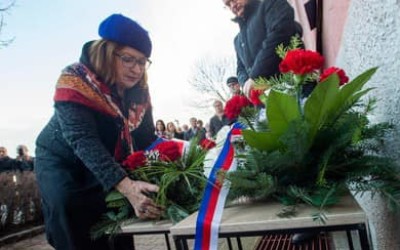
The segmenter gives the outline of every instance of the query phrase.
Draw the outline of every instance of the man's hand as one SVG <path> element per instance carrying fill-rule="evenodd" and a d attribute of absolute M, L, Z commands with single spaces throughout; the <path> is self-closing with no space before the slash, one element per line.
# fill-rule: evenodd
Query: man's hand
<path fill-rule="evenodd" d="M 243 87 L 243 91 L 244 95 L 248 98 L 250 98 L 250 94 L 251 90 L 253 87 L 255 83 L 253 79 L 249 78 L 245 83 Z"/>

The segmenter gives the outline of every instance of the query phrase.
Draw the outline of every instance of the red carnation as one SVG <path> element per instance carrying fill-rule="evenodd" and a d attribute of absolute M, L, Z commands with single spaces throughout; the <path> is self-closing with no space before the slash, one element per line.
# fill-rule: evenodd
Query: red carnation
<path fill-rule="evenodd" d="M 122 164 L 126 169 L 130 170 L 134 170 L 139 167 L 146 165 L 147 160 L 145 155 L 144 152 L 145 151 L 137 151 L 128 156 L 127 158 Z"/>
<path fill-rule="evenodd" d="M 336 67 L 331 67 L 326 69 L 325 69 L 323 73 L 320 76 L 320 82 L 324 81 L 327 78 L 332 74 L 336 73 L 338 75 L 340 82 L 339 84 L 340 86 L 343 85 L 349 81 L 349 79 L 346 74 L 344 70 Z"/>
<path fill-rule="evenodd" d="M 260 101 L 259 96 L 264 93 L 264 90 L 258 89 L 251 89 L 250 94 L 250 100 L 252 104 L 256 106 L 262 105 L 264 104 Z"/>
<path fill-rule="evenodd" d="M 158 151 L 160 156 L 159 157 L 160 160 L 167 161 L 174 161 L 181 157 L 180 150 L 178 143 L 177 143 L 173 141 L 163 141 L 155 146 L 152 150 L 153 151 Z"/>
<path fill-rule="evenodd" d="M 314 51 L 307 50 L 301 49 L 296 49 L 288 51 L 285 57 L 282 61 L 279 66 L 280 71 L 283 73 L 291 72 L 297 75 L 302 75 L 310 73 L 321 68 L 324 62 L 324 58 L 318 53 Z"/>
<path fill-rule="evenodd" d="M 240 115 L 242 108 L 252 105 L 250 101 L 245 96 L 241 95 L 235 95 L 229 100 L 227 102 L 225 106 L 224 113 L 227 117 L 227 118 L 231 120 L 235 119 Z"/>
<path fill-rule="evenodd" d="M 216 143 L 214 141 L 204 138 L 206 139 L 203 139 L 200 143 L 200 147 L 204 149 L 205 150 L 209 150 L 216 146 Z"/>

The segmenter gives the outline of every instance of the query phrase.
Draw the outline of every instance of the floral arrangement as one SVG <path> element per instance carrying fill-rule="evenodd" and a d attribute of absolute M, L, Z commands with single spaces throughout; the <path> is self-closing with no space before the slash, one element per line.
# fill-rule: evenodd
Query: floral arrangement
<path fill-rule="evenodd" d="M 158 205 L 166 209 L 161 219 L 169 219 L 174 223 L 178 222 L 197 210 L 199 206 L 207 179 L 204 174 L 204 162 L 205 156 L 208 150 L 215 146 L 214 142 L 207 140 L 202 140 L 200 143 L 196 137 L 189 142 L 159 139 L 149 150 L 133 152 L 122 164 L 132 179 L 145 181 L 158 185 L 160 188 L 158 193 L 154 194 L 149 194 Z M 122 194 L 115 190 L 109 193 L 106 198 L 107 209 L 108 211 L 104 214 L 103 219 L 92 228 L 92 237 L 97 238 L 107 233 L 112 235 L 119 230 L 123 223 L 132 222 L 139 219 L 135 216 L 134 211 L 129 202 Z M 183 149 L 184 143 L 189 145 Z"/>
<path fill-rule="evenodd" d="M 245 196 L 256 199 L 275 199 L 285 205 L 280 215 L 285 216 L 296 215 L 296 204 L 305 203 L 317 208 L 314 219 L 325 222 L 324 208 L 337 203 L 348 190 L 362 194 L 368 190 L 373 194 L 379 193 L 386 199 L 389 207 L 395 209 L 400 207 L 400 180 L 393 160 L 382 155 L 381 151 L 384 135 L 393 127 L 387 123 L 371 124 L 367 116 L 373 109 L 376 100 L 370 99 L 363 102 L 359 99 L 372 90 L 372 88 L 362 89 L 378 68 L 371 68 L 350 81 L 343 69 L 332 67 L 320 72 L 323 66 L 324 58 L 316 52 L 296 48 L 298 41 L 295 37 L 289 47 L 278 46 L 277 53 L 282 59 L 279 67 L 282 75 L 268 79 L 257 79 L 255 88 L 260 90 L 259 100 L 263 105 L 264 109 L 256 108 L 239 96 L 227 102 L 225 112 L 232 118 L 236 118 L 248 127 L 242 131 L 246 150 L 237 157 L 245 161 L 235 172 L 226 173 L 226 177 L 231 181 L 230 199 Z M 260 120 L 260 111 L 265 119 Z"/>

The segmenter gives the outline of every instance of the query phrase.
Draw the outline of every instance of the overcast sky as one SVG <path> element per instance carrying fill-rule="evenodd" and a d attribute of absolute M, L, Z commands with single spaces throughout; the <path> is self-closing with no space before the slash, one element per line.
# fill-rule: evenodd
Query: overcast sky
<path fill-rule="evenodd" d="M 221 0 L 69 0 L 16 0 L 16 5 L 3 16 L 5 24 L 0 34 L 0 40 L 15 39 L 8 47 L 0 48 L 0 145 L 6 146 L 11 156 L 15 157 L 15 149 L 18 144 L 27 144 L 33 155 L 35 138 L 52 114 L 52 99 L 55 83 L 62 68 L 78 60 L 82 44 L 90 40 L 99 39 L 97 31 L 100 22 L 112 13 L 121 13 L 136 20 L 149 31 L 153 42 L 152 65 L 149 71 L 149 80 L 155 119 L 163 119 L 167 122 L 177 119 L 182 123 L 187 123 L 190 117 L 197 116 L 207 121 L 212 113 L 212 109 L 207 113 L 186 108 L 194 97 L 187 82 L 196 59 L 207 57 L 225 57 L 234 55 L 233 38 L 237 30 L 237 25 L 230 21 L 231 15 L 224 7 Z"/>

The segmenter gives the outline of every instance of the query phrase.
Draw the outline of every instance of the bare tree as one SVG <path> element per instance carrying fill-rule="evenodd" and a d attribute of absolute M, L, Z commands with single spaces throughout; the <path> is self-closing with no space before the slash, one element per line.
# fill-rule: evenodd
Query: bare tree
<path fill-rule="evenodd" d="M 235 64 L 236 60 L 232 57 L 216 58 L 212 58 L 204 57 L 195 62 L 191 78 L 188 83 L 193 87 L 195 91 L 199 93 L 199 99 L 195 100 L 193 104 L 200 108 L 205 107 L 210 107 L 210 101 L 213 99 L 218 99 L 224 102 L 226 102 L 230 95 L 230 91 L 226 84 L 226 79 L 230 76 L 235 75 Z"/>
<path fill-rule="evenodd" d="M 1 33 L 2 35 L 2 30 L 5 25 L 4 18 L 4 14 L 12 8 L 15 4 L 15 0 L 14 0 L 4 3 L 0 3 L 0 48 L 2 48 L 8 46 L 14 39 L 15 38 L 7 39 L 3 40 Z"/>

